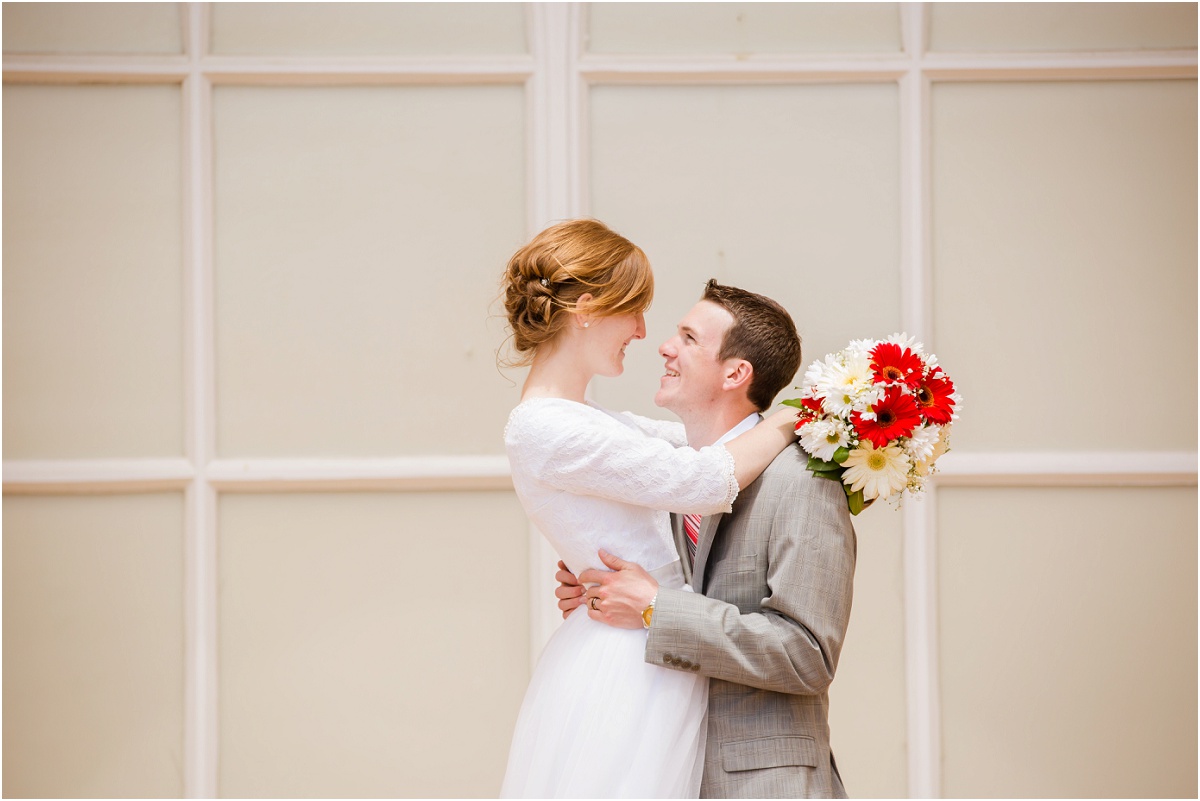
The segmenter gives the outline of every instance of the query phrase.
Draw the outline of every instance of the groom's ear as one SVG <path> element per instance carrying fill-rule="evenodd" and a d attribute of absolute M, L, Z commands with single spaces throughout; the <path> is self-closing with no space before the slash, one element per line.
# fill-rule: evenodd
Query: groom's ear
<path fill-rule="evenodd" d="M 727 390 L 744 389 L 748 391 L 750 383 L 753 377 L 753 365 L 744 359 L 730 359 L 725 362 L 725 375 L 723 385 L 723 389 Z"/>

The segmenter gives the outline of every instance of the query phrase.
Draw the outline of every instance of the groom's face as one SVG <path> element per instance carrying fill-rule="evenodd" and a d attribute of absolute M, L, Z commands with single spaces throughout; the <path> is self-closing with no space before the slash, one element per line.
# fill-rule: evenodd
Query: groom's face
<path fill-rule="evenodd" d="M 667 409 L 684 419 L 690 414 L 703 413 L 721 398 L 725 377 L 725 364 L 718 358 L 726 334 L 734 320 L 728 311 L 714 303 L 702 300 L 693 307 L 678 324 L 676 334 L 661 345 L 658 351 L 665 361 L 665 368 L 655 400 L 656 405 Z"/>

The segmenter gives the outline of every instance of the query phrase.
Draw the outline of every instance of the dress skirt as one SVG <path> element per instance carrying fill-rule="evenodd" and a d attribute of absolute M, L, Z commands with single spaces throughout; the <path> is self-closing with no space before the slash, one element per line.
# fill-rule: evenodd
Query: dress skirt
<path fill-rule="evenodd" d="M 547 643 L 533 674 L 515 728 L 501 798 L 698 798 L 705 746 L 708 679 L 696 674 L 645 663 L 646 630 L 616 629 L 590 619 L 584 606 L 573 611 Z"/>

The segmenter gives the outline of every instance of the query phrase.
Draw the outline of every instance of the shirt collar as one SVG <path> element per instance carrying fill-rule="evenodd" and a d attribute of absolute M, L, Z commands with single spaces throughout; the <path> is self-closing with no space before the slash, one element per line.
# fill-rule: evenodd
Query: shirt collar
<path fill-rule="evenodd" d="M 757 425 L 763 419 L 761 414 L 756 412 L 750 414 L 718 439 L 714 444 L 723 444 Z"/>

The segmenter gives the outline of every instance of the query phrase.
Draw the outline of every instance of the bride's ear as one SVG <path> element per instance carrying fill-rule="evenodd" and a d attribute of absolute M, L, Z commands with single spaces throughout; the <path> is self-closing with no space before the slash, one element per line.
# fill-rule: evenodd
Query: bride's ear
<path fill-rule="evenodd" d="M 575 305 L 576 319 L 578 325 L 582 327 L 587 327 L 590 325 L 593 296 L 591 293 L 583 293 L 577 300 Z"/>

